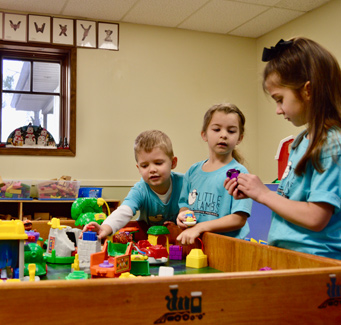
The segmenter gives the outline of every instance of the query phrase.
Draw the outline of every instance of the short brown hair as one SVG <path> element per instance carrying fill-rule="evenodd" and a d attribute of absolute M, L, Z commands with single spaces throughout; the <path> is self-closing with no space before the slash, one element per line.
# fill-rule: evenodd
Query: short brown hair
<path fill-rule="evenodd" d="M 172 160 L 174 156 L 171 139 L 163 132 L 158 130 L 149 130 L 143 132 L 139 134 L 135 140 L 134 147 L 135 160 L 137 161 L 137 154 L 142 151 L 151 152 L 155 148 L 159 148 Z"/>

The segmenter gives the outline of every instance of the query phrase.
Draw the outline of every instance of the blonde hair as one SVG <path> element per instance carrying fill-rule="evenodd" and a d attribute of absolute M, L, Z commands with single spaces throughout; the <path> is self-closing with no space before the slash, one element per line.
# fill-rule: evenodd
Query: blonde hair
<path fill-rule="evenodd" d="M 137 161 L 137 156 L 139 152 L 144 151 L 148 153 L 150 152 L 155 148 L 159 148 L 172 160 L 174 156 L 171 139 L 163 132 L 158 130 L 149 130 L 143 132 L 139 134 L 135 140 L 134 147 L 135 160 Z"/>
<path fill-rule="evenodd" d="M 213 115 L 216 112 L 222 112 L 228 114 L 232 113 L 238 115 L 239 125 L 240 137 L 244 135 L 245 127 L 244 129 L 245 123 L 245 117 L 244 115 L 236 105 L 229 103 L 221 103 L 223 104 L 218 104 L 213 106 L 205 113 L 203 122 L 202 131 L 205 134 L 207 130 L 210 122 L 211 122 Z M 234 149 L 232 153 L 233 158 L 240 163 L 244 163 L 244 159 L 240 153 L 235 149 Z"/>

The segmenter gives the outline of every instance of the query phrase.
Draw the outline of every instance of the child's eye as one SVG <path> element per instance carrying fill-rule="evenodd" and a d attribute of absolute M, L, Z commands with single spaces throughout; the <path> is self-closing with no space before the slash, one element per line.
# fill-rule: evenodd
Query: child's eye
<path fill-rule="evenodd" d="M 221 130 L 218 128 L 214 128 L 213 131 L 215 132 L 219 132 Z"/>

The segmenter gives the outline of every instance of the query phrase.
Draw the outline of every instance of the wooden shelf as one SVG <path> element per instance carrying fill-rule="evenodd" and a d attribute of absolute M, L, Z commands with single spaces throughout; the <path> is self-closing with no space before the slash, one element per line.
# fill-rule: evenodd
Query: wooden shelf
<path fill-rule="evenodd" d="M 0 200 L 0 215 L 4 215 L 5 217 L 10 218 L 9 215 L 13 218 L 17 219 L 22 220 L 26 217 L 32 220 L 34 219 L 34 213 L 49 213 L 50 219 L 53 217 L 60 217 L 72 219 L 71 216 L 71 207 L 74 201 L 73 199 L 69 200 L 40 200 L 34 199 L 32 200 Z M 110 209 L 110 213 L 108 213 L 105 203 L 103 206 L 103 211 L 108 215 L 119 206 L 120 202 L 119 200 L 111 199 L 105 199 Z"/>

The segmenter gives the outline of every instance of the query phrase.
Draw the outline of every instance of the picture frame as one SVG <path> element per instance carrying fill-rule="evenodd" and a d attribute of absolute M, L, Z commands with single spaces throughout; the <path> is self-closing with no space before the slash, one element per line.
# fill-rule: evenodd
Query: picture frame
<path fill-rule="evenodd" d="M 95 48 L 96 48 L 97 42 L 97 25 L 95 21 L 80 20 L 76 20 L 76 46 L 80 47 Z"/>
<path fill-rule="evenodd" d="M 118 40 L 119 24 L 113 23 L 103 23 L 99 22 L 98 25 L 98 48 L 101 49 L 118 50 L 119 48 Z"/>
<path fill-rule="evenodd" d="M 0 40 L 4 39 L 3 38 L 3 12 L 0 12 Z"/>
<path fill-rule="evenodd" d="M 74 20 L 72 19 L 57 18 L 53 17 L 53 23 L 52 30 L 53 28 L 52 38 L 52 42 L 56 44 L 70 45 L 74 45 Z"/>
<path fill-rule="evenodd" d="M 46 16 L 29 15 L 29 24 L 28 22 L 29 30 L 29 35 L 28 37 L 29 41 L 46 43 L 50 43 L 51 41 L 51 17 L 47 16 Z"/>
<path fill-rule="evenodd" d="M 15 14 L 5 13 L 4 16 L 4 40 L 11 41 L 23 42 L 27 42 L 27 15 L 21 14 Z"/>

